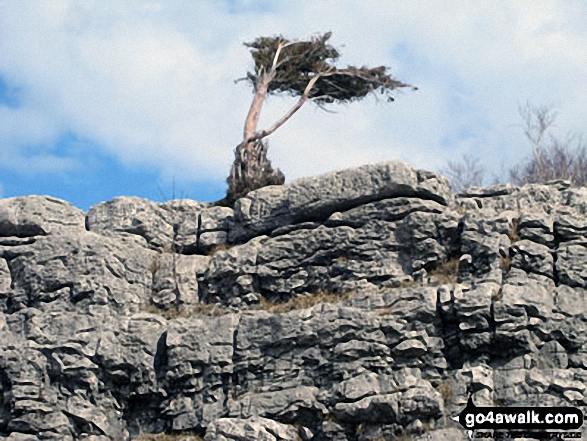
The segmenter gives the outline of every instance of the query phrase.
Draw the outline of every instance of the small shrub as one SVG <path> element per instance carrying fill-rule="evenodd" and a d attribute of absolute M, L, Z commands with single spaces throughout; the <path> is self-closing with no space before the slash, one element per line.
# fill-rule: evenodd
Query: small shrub
<path fill-rule="evenodd" d="M 149 272 L 154 276 L 159 270 L 161 266 L 160 258 L 158 254 L 152 258 L 149 268 Z"/>
<path fill-rule="evenodd" d="M 513 219 L 512 222 L 512 226 L 511 230 L 507 233 L 507 235 L 510 240 L 512 244 L 520 240 L 521 240 L 520 234 L 520 223 L 519 219 Z"/>
<path fill-rule="evenodd" d="M 186 318 L 196 316 L 218 316 L 230 313 L 229 308 L 215 304 L 201 303 L 189 309 L 187 308 L 176 308 L 162 309 L 153 304 L 142 305 L 140 309 L 143 312 L 159 315 L 169 320 L 179 318 Z"/>
<path fill-rule="evenodd" d="M 437 390 L 440 394 L 442 398 L 445 402 L 450 401 L 453 397 L 454 399 L 455 392 L 453 387 L 448 381 L 444 380 L 445 381 L 441 381 L 437 387 Z"/>
<path fill-rule="evenodd" d="M 453 259 L 442 261 L 436 268 L 431 271 L 430 275 L 433 281 L 440 285 L 445 284 L 456 284 L 458 280 L 459 260 L 458 258 L 453 258 Z"/>
<path fill-rule="evenodd" d="M 140 307 L 140 311 L 146 313 L 156 314 L 161 315 L 163 311 L 157 307 L 153 304 L 142 304 Z"/>
<path fill-rule="evenodd" d="M 491 300 L 494 302 L 502 300 L 503 296 L 503 290 L 500 286 L 500 289 L 493 295 L 492 296 Z"/>
<path fill-rule="evenodd" d="M 282 313 L 298 309 L 306 309 L 318 304 L 325 303 L 337 303 L 341 301 L 346 300 L 352 297 L 356 294 L 354 291 L 338 294 L 322 290 L 318 290 L 317 292 L 311 295 L 299 296 L 293 297 L 286 302 L 280 303 L 273 303 L 268 301 L 262 297 L 259 306 L 265 310 L 274 313 Z"/>
<path fill-rule="evenodd" d="M 146 305 L 141 305 L 140 310 L 142 312 L 159 315 L 164 317 L 166 319 L 171 319 L 190 316 L 189 315 L 185 315 L 185 311 L 183 311 L 177 308 L 162 309 L 153 304 L 144 304 Z"/>
<path fill-rule="evenodd" d="M 231 311 L 226 307 L 221 305 L 208 303 L 200 303 L 191 309 L 191 315 L 219 316 L 228 314 Z"/>
<path fill-rule="evenodd" d="M 227 243 L 223 243 L 214 246 L 205 253 L 206 256 L 212 256 L 217 253 L 222 251 L 226 251 L 232 247 Z"/>
<path fill-rule="evenodd" d="M 500 264 L 501 270 L 505 273 L 509 273 L 511 269 L 512 263 L 512 258 L 510 257 L 506 257 L 500 256 Z"/>
<path fill-rule="evenodd" d="M 499 399 L 494 399 L 493 402 L 493 407 L 506 407 L 503 401 Z"/>
<path fill-rule="evenodd" d="M 398 288 L 408 288 L 413 287 L 417 285 L 421 284 L 421 282 L 418 282 L 412 278 L 410 279 L 402 280 L 399 284 Z"/>

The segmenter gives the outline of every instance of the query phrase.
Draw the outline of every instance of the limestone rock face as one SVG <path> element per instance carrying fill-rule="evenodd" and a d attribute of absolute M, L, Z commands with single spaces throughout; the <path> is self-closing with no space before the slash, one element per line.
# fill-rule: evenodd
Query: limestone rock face
<path fill-rule="evenodd" d="M 481 406 L 587 406 L 587 192 L 562 182 L 522 187 L 496 186 L 452 194 L 445 178 L 392 161 L 255 190 L 237 202 L 234 210 L 186 200 L 157 203 L 127 196 L 96 205 L 87 213 L 51 197 L 31 196 L 0 200 L 0 440 L 148 440 L 163 432 L 182 440 L 231 441 L 365 441 L 378 439 L 467 440 L 467 434 L 454 420 L 470 397 Z"/>
<path fill-rule="evenodd" d="M 45 235 L 58 230 L 84 228 L 84 212 L 64 201 L 44 196 L 30 196 L 10 198 L 0 200 L 0 237 L 15 237 L 22 238 Z"/>

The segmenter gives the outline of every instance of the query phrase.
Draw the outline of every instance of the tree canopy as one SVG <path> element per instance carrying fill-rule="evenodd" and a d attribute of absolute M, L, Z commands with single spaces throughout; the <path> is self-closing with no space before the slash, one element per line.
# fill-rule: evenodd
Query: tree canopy
<path fill-rule="evenodd" d="M 244 46 L 249 47 L 255 64 L 255 71 L 246 75 L 254 88 L 262 75 L 273 73 L 268 89 L 268 93 L 287 93 L 293 96 L 303 96 L 307 91 L 308 98 L 318 103 L 341 103 L 357 101 L 379 89 L 388 96 L 390 102 L 394 99 L 390 93 L 397 88 L 412 86 L 392 78 L 387 67 L 383 66 L 372 68 L 350 66 L 341 70 L 334 65 L 340 55 L 336 49 L 328 43 L 331 32 L 305 40 L 288 40 L 281 36 L 273 37 L 260 37 Z M 321 79 L 312 83 L 310 89 L 306 91 L 307 86 L 317 76 Z"/>

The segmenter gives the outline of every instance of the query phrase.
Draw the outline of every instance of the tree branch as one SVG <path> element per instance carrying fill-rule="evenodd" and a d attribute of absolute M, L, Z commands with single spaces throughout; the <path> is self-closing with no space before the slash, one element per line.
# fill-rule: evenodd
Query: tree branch
<path fill-rule="evenodd" d="M 314 76 L 309 82 L 306 87 L 303 94 L 295 105 L 278 120 L 268 129 L 260 132 L 255 133 L 255 135 L 247 139 L 247 142 L 252 142 L 261 139 L 270 135 L 276 131 L 280 127 L 296 113 L 303 105 L 308 99 L 309 93 L 319 78 L 330 75 L 327 73 L 319 73 Z"/>
<path fill-rule="evenodd" d="M 283 49 L 294 44 L 298 44 L 307 40 L 310 35 L 312 35 L 313 34 L 309 34 L 306 36 L 302 37 L 298 39 L 295 39 L 284 44 L 280 43 L 277 48 L 273 61 L 271 69 L 273 72 L 279 65 L 278 60 L 281 52 L 282 50 Z"/>

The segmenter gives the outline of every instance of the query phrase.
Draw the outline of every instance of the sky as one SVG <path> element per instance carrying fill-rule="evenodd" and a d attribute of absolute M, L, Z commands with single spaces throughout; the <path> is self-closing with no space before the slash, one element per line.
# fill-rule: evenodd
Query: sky
<path fill-rule="evenodd" d="M 337 113 L 324 112 L 310 102 L 269 138 L 269 159 L 286 175 L 286 183 L 298 178 L 380 161 L 401 160 L 415 167 L 435 171 L 466 153 L 477 158 L 494 175 L 525 158 L 531 150 L 523 135 L 519 107 L 529 103 L 549 106 L 558 112 L 555 134 L 582 133 L 587 125 L 587 2 L 580 0 L 463 0 L 432 2 L 428 0 L 299 0 L 293 1 L 245 0 L 0 0 L 0 197 L 44 194 L 63 199 L 85 210 L 95 204 L 121 196 L 138 196 L 157 201 L 183 197 L 211 202 L 225 196 L 226 180 L 253 93 L 247 82 L 234 82 L 252 69 L 252 59 L 244 43 L 261 36 L 282 35 L 290 39 L 331 31 L 331 43 L 342 53 L 337 65 L 389 66 L 395 78 L 418 87 L 418 91 L 399 91 L 393 104 L 371 98 L 350 104 L 329 107 Z M 258 128 L 268 127 L 296 102 L 292 97 L 273 95 L 266 102 Z"/>

